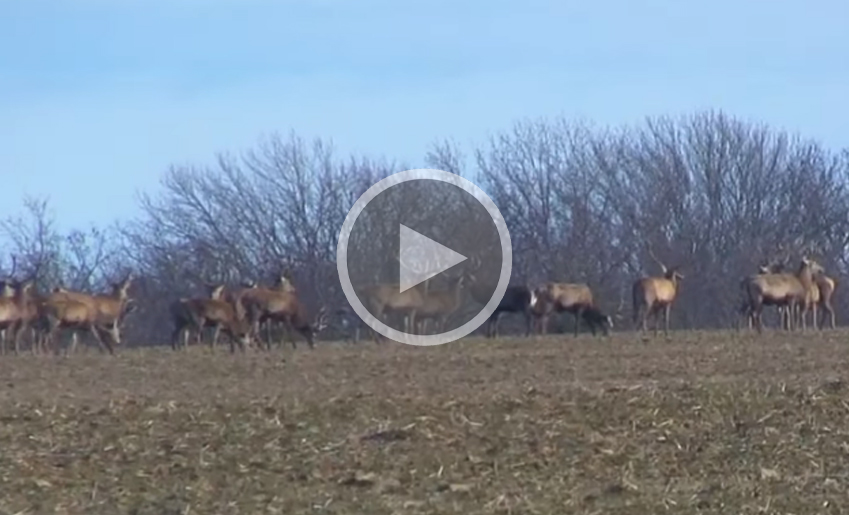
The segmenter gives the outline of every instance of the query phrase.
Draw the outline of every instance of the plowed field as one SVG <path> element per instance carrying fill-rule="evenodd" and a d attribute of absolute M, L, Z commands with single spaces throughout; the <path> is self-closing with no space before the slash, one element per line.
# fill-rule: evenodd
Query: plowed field
<path fill-rule="evenodd" d="M 0 513 L 158 514 L 301 513 L 351 514 L 430 513 L 602 513 L 606 514 L 713 513 L 849 513 L 849 332 L 826 331 L 806 334 L 711 332 L 678 332 L 645 342 L 629 332 L 604 338 L 564 335 L 529 340 L 510 338 L 493 341 L 469 339 L 434 348 L 417 348 L 396 344 L 321 344 L 314 351 L 303 347 L 242 355 L 197 348 L 178 354 L 165 349 L 121 349 L 114 358 L 93 351 L 68 357 L 4 356 L 0 360 Z"/>

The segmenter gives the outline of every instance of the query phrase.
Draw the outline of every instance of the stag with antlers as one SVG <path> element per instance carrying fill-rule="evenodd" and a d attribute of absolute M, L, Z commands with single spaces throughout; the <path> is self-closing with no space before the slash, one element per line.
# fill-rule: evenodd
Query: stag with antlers
<path fill-rule="evenodd" d="M 668 268 L 664 263 L 660 261 L 649 246 L 647 250 L 650 256 L 661 268 L 662 276 L 644 277 L 637 280 L 633 283 L 632 291 L 633 323 L 640 324 L 642 333 L 647 332 L 647 319 L 653 315 L 655 319 L 655 335 L 658 335 L 658 316 L 663 310 L 664 320 L 664 334 L 668 336 L 670 314 L 672 305 L 678 293 L 678 283 L 685 277 L 678 271 L 680 266 Z"/>

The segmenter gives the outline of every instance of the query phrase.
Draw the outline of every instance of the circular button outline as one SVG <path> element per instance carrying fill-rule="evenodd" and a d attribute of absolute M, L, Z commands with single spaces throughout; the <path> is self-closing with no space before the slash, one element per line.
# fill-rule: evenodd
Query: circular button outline
<path fill-rule="evenodd" d="M 482 325 L 497 308 L 506 291 L 512 272 L 512 243 L 506 223 L 497 206 L 485 192 L 472 182 L 458 175 L 441 170 L 426 168 L 418 168 L 403 171 L 393 174 L 377 182 L 360 196 L 349 211 L 341 227 L 337 247 L 337 268 L 342 289 L 353 310 L 370 327 L 387 338 L 406 344 L 416 346 L 435 346 L 451 342 L 466 336 Z M 502 251 L 501 268 L 498 282 L 494 292 L 489 301 L 479 313 L 460 327 L 442 333 L 431 335 L 420 335 L 403 332 L 390 327 L 371 314 L 356 294 L 350 279 L 348 267 L 348 246 L 350 234 L 359 215 L 376 196 L 391 187 L 409 181 L 422 179 L 432 180 L 449 183 L 462 189 L 477 199 L 486 209 L 494 223 L 498 232 Z"/>

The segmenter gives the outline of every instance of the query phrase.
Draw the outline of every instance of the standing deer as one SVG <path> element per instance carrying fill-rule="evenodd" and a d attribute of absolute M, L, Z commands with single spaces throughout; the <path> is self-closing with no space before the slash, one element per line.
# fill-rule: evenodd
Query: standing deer
<path fill-rule="evenodd" d="M 515 285 L 508 285 L 502 298 L 496 308 L 485 323 L 485 335 L 489 338 L 497 338 L 499 333 L 499 326 L 501 318 L 505 313 L 521 313 L 525 319 L 525 337 L 529 337 L 532 333 L 534 318 L 531 307 L 532 289 L 526 285 Z M 488 304 L 493 290 L 491 286 L 480 280 L 479 273 L 481 262 L 479 256 L 471 256 L 470 261 L 470 270 L 466 287 L 472 299 L 482 305 Z"/>
<path fill-rule="evenodd" d="M 421 303 L 416 310 L 416 315 L 420 317 L 417 321 L 417 326 L 419 334 L 424 334 L 425 325 L 428 320 L 433 320 L 436 330 L 442 331 L 448 318 L 459 309 L 462 301 L 464 283 L 467 278 L 462 274 L 449 280 L 447 289 L 443 291 L 430 291 L 424 295 Z"/>
<path fill-rule="evenodd" d="M 251 326 L 245 315 L 245 311 L 241 303 L 237 301 L 233 303 L 223 299 L 224 285 L 213 288 L 209 299 L 201 298 L 181 298 L 172 303 L 170 310 L 173 322 L 175 327 L 171 339 L 172 349 L 177 350 L 181 334 L 183 337 L 182 346 L 187 347 L 190 333 L 194 333 L 197 344 L 201 344 L 203 328 L 208 327 L 214 327 L 214 333 L 210 345 L 211 350 L 216 347 L 219 335 L 222 331 L 229 337 L 231 354 L 235 352 L 235 344 L 239 344 L 240 350 L 245 351 L 245 347 L 251 343 Z"/>
<path fill-rule="evenodd" d="M 550 315 L 554 312 L 567 312 L 573 315 L 575 319 L 574 334 L 577 338 L 579 332 L 580 320 L 584 319 L 588 324 L 593 335 L 595 335 L 597 326 L 606 336 L 613 325 L 612 317 L 603 313 L 595 304 L 592 292 L 587 284 L 556 283 L 548 282 L 534 290 L 532 309 L 539 318 L 540 324 L 540 333 L 546 334 Z"/>
<path fill-rule="evenodd" d="M 742 315 L 746 317 L 749 330 L 754 329 L 755 319 L 754 312 L 748 298 L 747 286 L 752 277 L 759 275 L 782 273 L 786 267 L 786 263 L 774 261 L 758 266 L 758 274 L 747 276 L 742 279 L 740 284 L 743 294 L 743 300 L 739 310 Z M 763 306 L 776 306 L 779 318 L 779 326 L 784 329 L 789 329 L 790 325 L 788 305 L 788 298 L 777 298 L 765 297 L 763 300 Z"/>
<path fill-rule="evenodd" d="M 802 257 L 797 274 L 783 273 L 760 274 L 748 277 L 744 284 L 750 307 L 758 333 L 762 332 L 762 307 L 770 303 L 779 304 L 786 301 L 789 323 L 789 329 L 792 330 L 794 325 L 795 313 L 797 306 L 801 306 L 801 316 L 802 330 L 806 329 L 805 319 L 811 303 L 810 287 L 813 282 L 813 276 L 822 269 L 821 265 L 806 257 Z"/>
<path fill-rule="evenodd" d="M 60 329 L 71 330 L 72 334 L 70 349 L 66 348 L 66 354 L 75 350 L 78 343 L 78 333 L 81 329 L 90 331 L 98 343 L 101 351 L 105 348 L 110 354 L 114 356 L 114 348 L 109 338 L 103 338 L 102 333 L 109 333 L 108 325 L 113 325 L 114 320 L 104 317 L 100 312 L 95 304 L 74 299 L 59 292 L 47 296 L 39 312 L 39 329 L 43 336 L 43 340 L 40 345 L 46 349 L 53 348 L 56 335 Z M 112 338 L 115 343 L 119 345 L 120 339 Z"/>
<path fill-rule="evenodd" d="M 0 329 L 2 329 L 2 341 L 0 341 L 0 352 L 6 355 L 10 337 L 15 355 L 19 354 L 20 346 L 20 339 L 23 332 L 29 327 L 26 312 L 28 299 L 35 282 L 28 280 L 20 283 L 5 280 L 2 285 L 2 296 L 0 296 Z"/>
<path fill-rule="evenodd" d="M 649 247 L 649 253 L 652 258 L 661 268 L 663 277 L 644 277 L 637 280 L 633 283 L 632 291 L 633 321 L 635 325 L 641 321 L 641 329 L 643 333 L 647 331 L 647 320 L 649 316 L 653 315 L 655 319 L 655 335 L 658 335 L 658 316 L 662 309 L 664 316 L 664 334 L 668 336 L 669 322 L 671 307 L 676 297 L 679 281 L 685 278 L 678 270 L 679 266 L 668 268 L 659 260 Z"/>
<path fill-rule="evenodd" d="M 379 320 L 384 320 L 389 313 L 400 313 L 404 318 L 404 331 L 410 333 L 415 324 L 418 307 L 424 302 L 424 296 L 418 285 L 401 292 L 399 283 L 385 283 L 366 286 L 360 292 L 365 299 L 366 306 L 369 308 L 369 312 Z M 377 343 L 379 339 L 378 333 L 372 328 L 373 339 Z"/>
<path fill-rule="evenodd" d="M 310 348 L 314 348 L 314 336 L 326 326 L 327 322 L 324 307 L 320 308 L 313 322 L 294 290 L 272 289 L 256 286 L 241 290 L 240 295 L 241 302 L 244 306 L 255 335 L 261 346 L 263 342 L 259 336 L 259 328 L 261 323 L 267 321 L 276 321 L 285 324 L 289 331 L 295 331 L 301 334 L 306 340 Z M 271 341 L 267 340 L 266 345 L 267 350 L 271 348 Z M 292 347 L 296 349 L 296 343 L 293 337 L 292 342 Z"/>
<path fill-rule="evenodd" d="M 111 294 L 90 294 L 68 290 L 62 287 L 56 287 L 44 302 L 72 301 L 84 304 L 93 312 L 93 322 L 102 328 L 109 327 L 108 332 L 115 345 L 121 345 L 120 329 L 122 317 L 126 312 L 127 305 L 129 301 L 129 290 L 133 282 L 132 272 L 128 272 L 122 281 L 111 284 Z M 76 331 L 72 349 L 76 348 Z M 113 346 L 108 345 L 111 354 Z"/>
<path fill-rule="evenodd" d="M 820 306 L 823 312 L 822 320 L 820 323 L 820 327 L 824 327 L 826 314 L 830 317 L 830 325 L 831 329 L 835 329 L 835 314 L 832 302 L 832 297 L 837 284 L 834 279 L 822 273 L 814 274 L 814 280 L 819 289 L 820 295 Z"/>

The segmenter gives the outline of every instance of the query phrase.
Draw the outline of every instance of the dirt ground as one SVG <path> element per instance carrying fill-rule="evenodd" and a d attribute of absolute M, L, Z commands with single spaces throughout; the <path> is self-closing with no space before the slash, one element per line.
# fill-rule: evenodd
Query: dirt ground
<path fill-rule="evenodd" d="M 469 339 L 433 348 L 417 348 L 396 344 L 334 344 L 232 356 L 223 348 L 214 354 L 197 347 L 179 355 L 165 349 L 122 349 L 115 358 L 91 352 L 66 358 L 4 356 L 0 366 L 0 513 L 158 514 L 301 513 L 351 514 L 432 513 L 601 513 L 605 514 L 714 513 L 849 513 L 849 392 L 847 374 L 849 331 L 831 331 L 814 334 L 682 332 L 644 342 L 631 332 L 604 338 L 564 335 L 530 340 L 507 338 L 497 341 Z"/>

